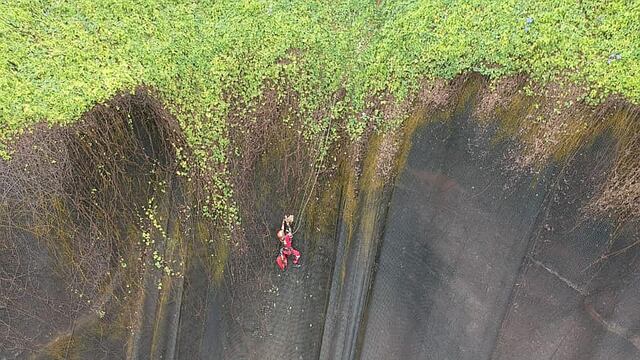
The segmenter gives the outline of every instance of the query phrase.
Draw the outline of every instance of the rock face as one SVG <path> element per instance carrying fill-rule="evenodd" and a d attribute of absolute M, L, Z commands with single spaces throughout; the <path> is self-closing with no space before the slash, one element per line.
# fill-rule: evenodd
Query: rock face
<path fill-rule="evenodd" d="M 602 259 L 604 255 L 635 242 L 634 228 L 615 229 L 607 221 L 588 219 L 581 210 L 597 189 L 597 182 L 610 170 L 613 148 L 606 135 L 579 150 L 570 160 L 550 166 L 539 176 L 514 176 L 504 170 L 510 143 L 493 141 L 495 129 L 480 128 L 471 116 L 474 101 L 466 99 L 449 118 L 438 118 L 417 129 L 412 139 L 407 161 L 396 180 L 387 217 L 372 288 L 368 296 L 369 305 L 364 312 L 358 357 L 365 359 L 630 359 L 640 357 L 637 328 L 640 323 L 640 293 L 638 247 L 612 258 Z"/>
<path fill-rule="evenodd" d="M 98 357 L 105 341 L 81 333 L 98 328 L 108 335 L 109 357 L 207 359 L 638 359 L 640 350 L 640 246 L 634 246 L 640 231 L 637 222 L 594 216 L 585 210 L 614 169 L 618 148 L 615 131 L 606 131 L 574 148 L 570 155 L 550 161 L 532 172 L 512 166 L 519 141 L 504 134 L 501 124 L 512 123 L 513 112 L 497 113 L 495 121 L 477 121 L 477 78 L 458 89 L 447 111 L 419 110 L 393 142 L 383 135 L 373 136 L 358 157 L 336 156 L 336 170 L 322 172 L 316 182 L 295 135 L 287 133 L 245 164 L 242 192 L 237 195 L 244 227 L 224 242 L 217 240 L 213 254 L 196 240 L 176 258 L 185 259 L 184 276 L 158 289 L 153 274 L 145 276 L 147 290 L 137 305 L 140 318 L 132 333 L 103 330 L 116 326 L 102 318 L 82 316 L 82 326 L 72 327 L 67 335 L 78 340 L 71 346 L 63 347 L 62 354 Z M 160 207 L 168 231 L 189 239 L 214 238 L 197 220 L 185 221 L 189 186 L 175 181 Z M 282 215 L 303 208 L 293 245 L 302 252 L 302 267 L 280 272 L 274 262 L 278 247 L 274 234 Z M 13 309 L 0 303 L 0 317 Z M 13 353 L 0 353 L 1 357 L 13 358 Z M 72 350 L 81 343 L 82 353 Z"/>
<path fill-rule="evenodd" d="M 510 164 L 518 148 L 513 138 L 500 136 L 500 124 L 511 119 L 497 119 L 483 124 L 475 119 L 476 89 L 472 81 L 463 88 L 449 112 L 419 112 L 401 142 L 395 177 L 383 177 L 375 172 L 383 141 L 374 139 L 362 161 L 362 175 L 356 180 L 351 165 L 343 163 L 341 176 L 326 181 L 333 189 L 323 216 L 335 217 L 329 228 L 314 225 L 319 219 L 309 215 L 298 244 L 307 260 L 301 271 L 290 271 L 276 277 L 277 296 L 267 298 L 272 307 L 261 319 L 267 329 L 265 338 L 234 335 L 240 323 L 226 323 L 234 345 L 221 351 L 220 358 L 289 358 L 293 359 L 634 359 L 640 356 L 637 327 L 640 326 L 640 247 L 628 247 L 636 241 L 638 227 L 632 223 L 621 226 L 610 220 L 591 217 L 584 210 L 614 166 L 616 146 L 611 132 L 603 132 L 593 141 L 579 145 L 571 156 L 548 164 L 534 173 L 517 170 Z M 243 304 L 254 310 L 264 299 Z M 239 319 L 260 318 L 261 315 L 239 314 Z M 277 218 L 265 211 L 262 215 L 277 224 Z M 285 208 L 274 209 L 281 214 Z"/>

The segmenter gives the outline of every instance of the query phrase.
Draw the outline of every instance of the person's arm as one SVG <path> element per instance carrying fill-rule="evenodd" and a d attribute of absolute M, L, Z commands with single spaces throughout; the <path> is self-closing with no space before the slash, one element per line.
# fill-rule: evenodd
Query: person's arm
<path fill-rule="evenodd" d="M 285 227 L 285 231 L 287 234 L 291 234 L 292 233 L 291 226 L 289 222 L 288 217 L 285 217 L 284 221 L 283 219 L 283 224 Z"/>

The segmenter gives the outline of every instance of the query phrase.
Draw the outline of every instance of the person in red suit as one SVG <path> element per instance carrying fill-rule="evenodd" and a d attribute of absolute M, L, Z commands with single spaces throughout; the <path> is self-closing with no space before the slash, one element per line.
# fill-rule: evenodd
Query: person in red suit
<path fill-rule="evenodd" d="M 293 235 L 291 229 L 291 222 L 293 222 L 293 215 L 288 215 L 290 216 L 285 216 L 282 222 L 281 229 L 276 233 L 277 237 L 281 244 L 279 255 L 277 257 L 276 262 L 279 268 L 284 271 L 288 263 L 288 259 L 292 254 L 294 258 L 293 261 L 294 266 L 299 266 L 300 252 L 292 247 L 292 243 Z"/>

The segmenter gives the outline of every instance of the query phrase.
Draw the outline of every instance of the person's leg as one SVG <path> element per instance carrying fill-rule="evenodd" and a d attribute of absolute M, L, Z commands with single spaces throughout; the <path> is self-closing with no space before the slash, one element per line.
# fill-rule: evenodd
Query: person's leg
<path fill-rule="evenodd" d="M 281 270 L 284 270 L 286 267 L 287 263 L 287 259 L 285 255 L 281 252 L 277 257 L 276 262 L 278 266 Z"/>
<path fill-rule="evenodd" d="M 284 263 L 285 267 L 287 266 L 288 262 L 288 257 L 292 255 L 292 248 L 283 248 L 282 252 L 284 260 Z"/>
<path fill-rule="evenodd" d="M 287 262 L 287 255 L 284 254 L 285 250 L 286 249 L 281 248 L 277 257 L 276 262 L 278 266 L 281 270 L 284 270 L 286 268 Z"/>
<path fill-rule="evenodd" d="M 293 248 L 291 248 L 291 252 L 294 256 L 295 257 L 293 261 L 294 264 L 298 264 L 298 263 L 300 256 L 300 252 L 297 250 Z"/>

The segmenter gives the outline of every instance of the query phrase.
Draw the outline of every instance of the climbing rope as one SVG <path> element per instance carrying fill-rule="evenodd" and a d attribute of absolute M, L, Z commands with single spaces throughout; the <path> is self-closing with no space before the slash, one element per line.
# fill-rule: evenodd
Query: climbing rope
<path fill-rule="evenodd" d="M 323 150 L 327 150 L 325 149 L 330 133 L 331 127 L 331 123 L 329 123 L 326 129 L 321 142 L 318 155 L 319 159 L 314 160 L 314 166 L 307 181 L 305 185 L 305 190 L 303 198 L 302 207 L 300 207 L 295 219 L 300 219 L 296 222 L 296 226 L 292 234 L 295 234 L 301 227 L 304 222 L 303 219 L 303 215 L 311 197 L 313 196 L 313 192 L 326 157 L 327 156 L 326 152 L 322 157 Z M 309 189 L 309 184 L 312 186 Z"/>

